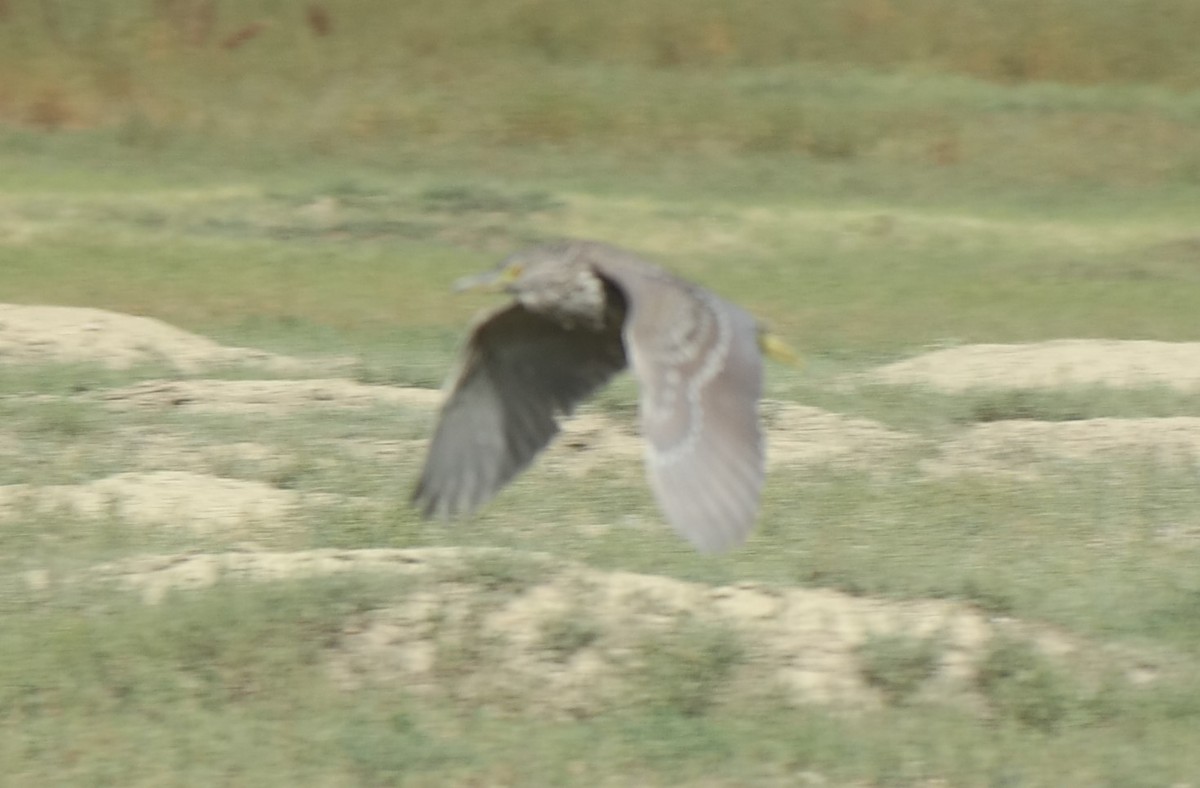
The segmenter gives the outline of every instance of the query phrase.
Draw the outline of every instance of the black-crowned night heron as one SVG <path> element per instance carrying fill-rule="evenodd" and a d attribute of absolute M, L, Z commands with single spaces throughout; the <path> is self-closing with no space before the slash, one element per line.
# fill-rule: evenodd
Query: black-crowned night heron
<path fill-rule="evenodd" d="M 702 552 L 722 551 L 742 543 L 755 522 L 764 476 L 764 449 L 757 408 L 762 389 L 762 352 L 789 361 L 787 348 L 743 309 L 624 250 L 597 242 L 567 241 L 534 246 L 504 259 L 496 270 L 458 282 L 456 289 L 489 286 L 506 289 L 516 300 L 480 318 L 471 330 L 458 374 L 452 378 L 413 501 L 425 517 L 448 518 L 473 512 L 525 468 L 559 431 L 557 421 L 628 365 L 640 384 L 641 431 L 647 443 L 647 476 L 659 505 L 674 529 Z"/>

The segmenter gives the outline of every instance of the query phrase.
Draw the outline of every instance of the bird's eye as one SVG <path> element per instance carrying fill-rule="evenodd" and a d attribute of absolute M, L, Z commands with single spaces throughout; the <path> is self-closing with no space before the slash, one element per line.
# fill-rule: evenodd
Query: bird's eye
<path fill-rule="evenodd" d="M 510 264 L 505 270 L 503 276 L 503 280 L 507 283 L 515 282 L 522 274 L 524 270 L 524 264 L 515 262 Z"/>

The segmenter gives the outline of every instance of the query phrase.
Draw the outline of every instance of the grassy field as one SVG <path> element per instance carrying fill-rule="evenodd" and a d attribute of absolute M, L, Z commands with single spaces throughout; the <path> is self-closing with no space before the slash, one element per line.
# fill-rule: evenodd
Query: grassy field
<path fill-rule="evenodd" d="M 725 557 L 695 556 L 661 525 L 637 464 L 606 461 L 584 479 L 539 465 L 475 520 L 452 527 L 420 523 L 405 503 L 421 457 L 378 447 L 427 436 L 433 414 L 405 406 L 245 413 L 111 408 L 86 396 L 143 380 L 186 377 L 168 367 L 4 366 L 0 371 L 0 485 L 81 483 L 170 465 L 304 495 L 353 496 L 234 534 L 151 528 L 121 519 L 18 507 L 0 521 L 0 770 L 11 785 L 777 785 L 1196 786 L 1200 721 L 1200 492 L 1195 469 L 1136 455 L 1062 465 L 1032 480 L 1004 474 L 934 477 L 920 471 L 936 445 L 975 425 L 1002 420 L 1200 415 L 1195 393 L 1156 388 L 950 394 L 846 381 L 868 368 L 936 346 L 1078 337 L 1196 341 L 1200 284 L 1200 14 L 1195 3 L 872 0 L 794 4 L 711 2 L 684 16 L 669 2 L 605 5 L 583 15 L 567 2 L 423 3 L 0 2 L 0 302 L 96 307 L 154 317 L 220 341 L 313 359 L 364 384 L 436 387 L 448 371 L 464 324 L 490 300 L 451 294 L 449 283 L 531 240 L 566 235 L 599 238 L 633 248 L 749 307 L 803 352 L 804 369 L 769 368 L 769 397 L 877 421 L 919 442 L 872 467 L 774 468 L 759 529 L 746 548 Z M 179 591 L 150 606 L 94 568 L 149 553 L 441 547 L 501 547 L 509 558 L 479 559 L 446 583 L 478 587 L 493 606 L 521 595 L 541 572 L 526 553 L 601 571 L 628 570 L 700 583 L 826 588 L 891 602 L 950 599 L 996 619 L 1028 622 L 1155 666 L 1142 685 L 1115 668 L 1052 659 L 1018 638 L 991 643 L 975 677 L 973 709 L 927 701 L 917 692 L 940 648 L 925 638 L 874 636 L 861 651 L 864 677 L 886 700 L 868 709 L 793 703 L 731 679 L 760 646 L 742 632 L 687 621 L 651 642 L 634 642 L 628 702 L 573 718 L 467 691 L 492 658 L 487 642 L 439 641 L 440 692 L 418 693 L 400 680 L 347 689 L 331 678 L 326 659 L 357 622 L 423 591 L 413 578 L 359 572 Z M 584 614 L 545 621 L 544 648 L 565 658 L 605 635 Z M 627 379 L 600 397 L 593 412 L 631 422 L 637 392 Z M 264 460 L 229 453 L 247 439 L 265 448 Z M 614 513 L 653 528 L 610 527 Z M 172 454 L 146 452 L 149 439 L 170 443 Z"/>

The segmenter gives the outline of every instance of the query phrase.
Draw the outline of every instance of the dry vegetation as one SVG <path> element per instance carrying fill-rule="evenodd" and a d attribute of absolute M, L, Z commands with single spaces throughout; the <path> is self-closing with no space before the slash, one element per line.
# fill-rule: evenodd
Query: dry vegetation
<path fill-rule="evenodd" d="M 1198 177 L 1197 103 L 1190 92 L 1200 88 L 1200 61 L 1191 32 L 1200 26 L 1200 9 L 1190 0 L 1114 0 L 1099 8 L 1087 0 L 826 0 L 802 3 L 709 1 L 683 9 L 671 2 L 625 2 L 585 8 L 566 0 L 503 0 L 480 9 L 474 2 L 229 3 L 216 0 L 11 2 L 0 22 L 0 119 L 13 126 L 46 130 L 110 129 L 127 145 L 150 150 L 216 137 L 242 149 L 260 142 L 326 155 L 456 148 L 465 144 L 504 149 L 549 145 L 646 155 L 659 152 L 800 153 L 822 160 L 869 159 L 925 167 L 978 167 L 990 177 L 1049 173 L 1139 181 Z M 1099 144 L 1121 153 L 1099 162 L 1081 154 Z M 877 68 L 892 71 L 888 80 L 871 76 Z"/>
<path fill-rule="evenodd" d="M 392 480 L 415 471 L 437 392 L 326 379 L 254 378 L 273 369 L 318 369 L 321 364 L 227 348 L 153 321 L 87 309 L 54 308 L 0 329 L 8 365 L 29 374 L 6 399 L 0 456 L 11 461 L 0 485 L 0 537 L 6 549 L 8 725 L 37 725 L 3 754 L 29 780 L 62 774 L 36 754 L 43 740 L 96 722 L 145 736 L 147 715 L 184 713 L 203 729 L 237 708 L 258 718 L 283 702 L 343 732 L 316 761 L 294 748 L 313 734 L 290 725 L 237 748 L 178 730 L 241 777 L 282 784 L 315 776 L 372 783 L 414 778 L 540 783 L 646 774 L 670 782 L 694 780 L 706 763 L 731 784 L 781 779 L 797 768 L 812 779 L 893 779 L 898 771 L 966 780 L 990 771 L 1048 785 L 1061 778 L 1063 762 L 1043 773 L 1039 755 L 1081 736 L 1080 760 L 1065 765 L 1080 784 L 1151 763 L 1127 753 L 1094 761 L 1090 747 L 1111 747 L 1140 714 L 1167 743 L 1194 722 L 1193 696 L 1197 631 L 1179 611 L 1191 603 L 1186 581 L 1198 542 L 1190 469 L 1199 455 L 1174 419 L 1001 420 L 953 431 L 938 447 L 939 430 L 909 435 L 865 419 L 775 401 L 763 406 L 772 454 L 772 492 L 763 529 L 744 553 L 712 560 L 681 553 L 647 503 L 628 499 L 639 477 L 627 406 L 579 416 L 535 472 L 467 531 L 417 524 Z M 546 719 L 626 752 L 631 762 L 613 767 L 582 741 L 562 740 L 519 767 L 496 728 L 465 723 L 465 713 L 524 728 Z M 140 759 L 120 747 L 110 756 L 83 744 L 79 774 L 173 781 L 195 773 L 168 743 Z M 54 364 L 106 361 L 100 349 L 79 345 L 80 359 L 64 358 L 60 341 L 82 320 L 102 321 L 119 377 L 98 386 L 77 373 L 70 389 L 56 388 Z M 696 735 L 739 749 L 766 734 L 736 721 L 748 713 L 777 730 L 766 740 L 791 755 L 758 763 L 744 754 L 715 764 L 689 747 Z M 153 379 L 126 364 L 120 349 L 166 338 L 155 359 L 169 369 L 252 377 Z M 965 763 L 913 761 L 901 754 L 955 718 Z M 810 727 L 816 713 L 880 762 L 847 759 Z M 1156 373 L 1141 380 L 1122 371 L 1096 383 L 1116 388 L 1164 381 L 1145 350 L 1140 359 Z M 1110 485 L 1110 495 L 1075 511 L 1079 483 Z M 879 732 L 908 717 L 930 728 L 893 742 Z M 989 522 L 964 544 L 963 506 Z M 1028 365 L 999 357 L 987 372 L 1002 377 Z M 1156 763 L 1156 775 L 1194 767 L 1187 757 Z M 278 764 L 237 765 L 265 745 Z M 649 719 L 668 730 L 621 743 Z M 937 382 L 954 364 L 927 364 L 925 383 Z M 853 406 L 846 376 L 824 382 Z M 658 747 L 673 753 L 660 762 L 634 766 Z M 1147 484 L 1136 500 L 1113 490 Z M 1011 747 L 1025 756 L 997 770 Z M 807 516 L 778 507 L 817 505 Z M 34 645 L 50 662 L 35 669 Z M 45 703 L 67 704 L 47 718 Z"/>
<path fill-rule="evenodd" d="M 218 0 L 0 0 L 0 421 L 0 771 L 8 784 L 218 785 L 1194 785 L 1200 720 L 1200 414 L 1195 341 L 1200 262 L 1200 5 L 1184 0 L 865 0 L 570 3 L 565 0 L 230 2 Z M 745 304 L 804 351 L 804 370 L 768 369 L 769 480 L 760 525 L 745 549 L 717 558 L 694 555 L 663 524 L 642 478 L 633 383 L 622 379 L 569 424 L 557 446 L 478 517 L 452 526 L 418 522 L 406 500 L 463 324 L 486 302 L 450 295 L 449 282 L 527 241 L 565 234 L 600 238 L 637 249 Z"/>

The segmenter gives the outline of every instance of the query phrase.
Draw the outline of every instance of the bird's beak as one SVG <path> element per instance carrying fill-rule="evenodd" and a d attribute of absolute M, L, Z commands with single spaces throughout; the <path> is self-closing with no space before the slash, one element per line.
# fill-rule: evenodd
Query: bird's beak
<path fill-rule="evenodd" d="M 758 339 L 760 348 L 767 357 L 777 362 L 798 368 L 802 365 L 800 357 L 779 335 L 767 330 L 760 330 Z"/>
<path fill-rule="evenodd" d="M 502 286 L 501 277 L 500 272 L 492 271 L 482 273 L 461 278 L 454 282 L 452 287 L 454 292 L 464 292 L 470 290 L 499 290 Z"/>
<path fill-rule="evenodd" d="M 495 292 L 502 291 L 518 278 L 520 271 L 519 267 L 510 265 L 502 268 L 464 277 L 456 281 L 452 286 L 454 292 L 464 292 L 470 290 L 481 290 Z"/>

